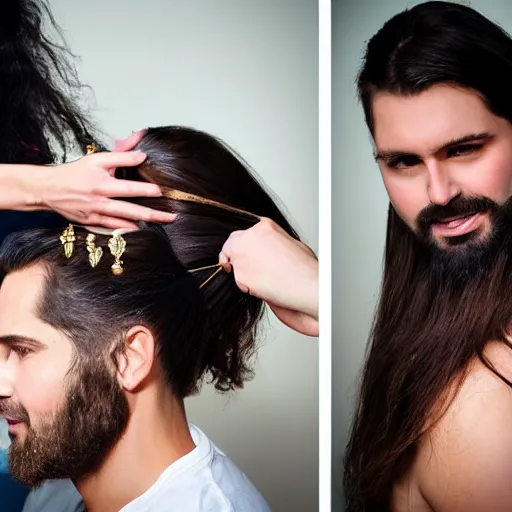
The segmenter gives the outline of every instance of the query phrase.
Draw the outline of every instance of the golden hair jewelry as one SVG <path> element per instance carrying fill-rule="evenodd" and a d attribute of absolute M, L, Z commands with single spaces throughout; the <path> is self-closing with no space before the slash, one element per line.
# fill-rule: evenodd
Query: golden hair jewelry
<path fill-rule="evenodd" d="M 103 254 L 103 251 L 101 247 L 96 247 L 95 243 L 96 235 L 92 233 L 89 233 L 86 238 L 86 247 L 89 254 L 89 261 L 92 268 L 96 267 L 100 261 Z"/>
<path fill-rule="evenodd" d="M 183 192 L 175 189 L 171 189 L 164 187 L 159 187 L 163 190 L 163 195 L 171 199 L 181 201 L 186 201 L 198 203 L 207 205 L 212 206 L 236 213 L 251 217 L 257 220 L 260 220 L 260 217 L 254 214 L 238 208 L 227 205 L 223 203 L 198 196 L 194 194 Z"/>
<path fill-rule="evenodd" d="M 76 240 L 76 238 L 72 224 L 69 224 L 67 228 L 64 230 L 59 238 L 64 248 L 65 255 L 68 259 L 72 256 L 74 248 L 74 243 Z"/>
<path fill-rule="evenodd" d="M 126 242 L 117 229 L 112 233 L 112 237 L 108 242 L 108 246 L 112 255 L 114 258 L 114 262 L 111 268 L 114 275 L 121 275 L 124 271 L 122 266 L 123 262 L 121 259 L 121 257 L 124 252 L 126 248 Z"/>
<path fill-rule="evenodd" d="M 217 264 L 206 266 L 188 270 L 189 273 L 194 273 L 205 270 L 210 269 L 216 268 L 216 269 L 205 281 L 200 284 L 201 289 L 207 284 L 219 273 L 223 270 L 223 268 L 220 263 L 217 263 Z"/>
<path fill-rule="evenodd" d="M 96 238 L 96 234 L 105 235 L 112 235 L 107 244 L 114 259 L 114 262 L 111 267 L 113 275 L 120 275 L 124 273 L 123 264 L 121 258 L 126 249 L 126 242 L 122 234 L 138 230 L 128 229 L 119 229 L 113 230 L 105 228 L 96 227 L 76 226 L 87 229 L 89 232 L 86 237 L 86 248 L 89 254 L 89 263 L 94 269 L 99 263 L 103 254 L 103 249 L 95 244 Z M 64 246 L 66 257 L 71 257 L 76 239 L 72 223 L 68 227 L 59 238 Z M 205 286 L 217 275 L 223 270 L 223 266 L 219 263 L 210 265 L 187 270 L 190 274 L 210 269 L 215 269 L 200 285 L 201 290 Z"/>
<path fill-rule="evenodd" d="M 185 192 L 175 189 L 159 185 L 160 188 L 164 196 L 173 200 L 193 202 L 212 206 L 253 218 L 258 221 L 262 218 L 257 215 L 242 209 L 225 204 L 224 203 L 209 199 L 190 193 Z M 147 169 L 143 166 L 139 171 L 140 176 L 150 182 L 152 182 Z"/>
<path fill-rule="evenodd" d="M 87 150 L 86 154 L 88 155 L 93 153 L 97 151 L 98 147 L 94 143 L 90 143 L 92 144 L 87 145 L 86 151 Z"/>

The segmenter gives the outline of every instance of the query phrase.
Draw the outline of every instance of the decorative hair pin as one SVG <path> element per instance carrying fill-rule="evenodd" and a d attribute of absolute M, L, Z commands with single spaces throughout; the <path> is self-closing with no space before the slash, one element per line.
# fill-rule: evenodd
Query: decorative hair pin
<path fill-rule="evenodd" d="M 103 151 L 107 151 L 107 149 L 103 146 L 93 142 L 93 143 L 87 145 L 86 148 L 86 155 L 88 155 L 94 153 Z"/>
<path fill-rule="evenodd" d="M 60 237 L 61 242 L 64 247 L 65 257 L 69 258 L 72 256 L 74 248 L 74 243 L 76 240 L 76 238 L 72 224 L 69 225 L 63 232 Z"/>
<path fill-rule="evenodd" d="M 160 187 L 164 196 L 174 200 L 193 202 L 212 206 L 253 218 L 259 221 L 261 217 L 242 209 L 238 208 L 213 200 L 207 199 L 197 195 L 177 190 L 164 187 Z"/>
<path fill-rule="evenodd" d="M 96 247 L 95 243 L 96 235 L 92 233 L 89 233 L 86 238 L 86 247 L 89 254 L 89 261 L 92 268 L 96 267 L 100 261 L 103 254 L 103 251 L 101 247 Z"/>
<path fill-rule="evenodd" d="M 98 149 L 97 145 L 94 143 L 90 143 L 92 144 L 87 145 L 86 150 L 86 155 L 88 155 L 96 152 Z"/>
<path fill-rule="evenodd" d="M 119 232 L 114 231 L 111 238 L 108 242 L 108 246 L 112 255 L 114 258 L 114 263 L 111 267 L 113 275 L 121 275 L 124 271 L 123 266 L 122 268 L 123 261 L 120 259 L 126 248 L 126 242 Z"/>
<path fill-rule="evenodd" d="M 216 268 L 216 269 L 204 282 L 200 284 L 200 288 L 202 288 L 212 280 L 217 274 L 223 270 L 223 268 L 220 263 L 217 263 L 217 264 L 206 266 L 188 270 L 189 273 L 194 273 L 205 270 L 210 269 Z"/>
<path fill-rule="evenodd" d="M 209 199 L 190 193 L 163 186 L 159 186 L 164 196 L 173 200 L 193 202 L 212 206 L 248 217 L 250 217 L 258 221 L 262 218 L 257 215 L 242 209 L 225 204 L 224 203 Z M 140 176 L 149 182 L 153 182 L 148 174 L 148 169 L 143 167 L 139 171 Z"/>
<path fill-rule="evenodd" d="M 111 253 L 114 258 L 114 262 L 111 267 L 113 275 L 121 275 L 124 271 L 121 257 L 125 251 L 126 247 L 126 242 L 121 234 L 134 230 L 127 230 L 119 229 L 114 231 L 101 228 L 94 228 L 94 231 L 99 234 L 111 235 L 108 245 Z M 95 244 L 96 236 L 92 231 L 86 237 L 86 249 L 89 254 L 89 262 L 92 268 L 96 267 L 99 263 L 103 254 L 103 249 Z M 65 256 L 69 258 L 72 256 L 76 239 L 72 223 L 68 225 L 59 238 L 64 247 Z"/>
<path fill-rule="evenodd" d="M 124 271 L 121 258 L 126 249 L 126 242 L 122 234 L 133 231 L 132 229 L 123 229 L 111 230 L 103 228 L 84 228 L 92 231 L 87 234 L 85 243 L 90 266 L 94 268 L 98 265 L 102 258 L 103 254 L 103 248 L 95 245 L 96 239 L 96 234 L 112 235 L 108 242 L 108 246 L 111 254 L 114 258 L 114 262 L 111 267 L 113 275 L 122 275 Z M 73 225 L 71 223 L 60 236 L 60 240 L 64 247 L 65 256 L 69 258 L 72 256 L 76 239 Z M 188 270 L 189 273 L 194 273 L 205 270 L 212 269 L 216 269 L 207 279 L 200 284 L 201 289 L 207 284 L 218 274 L 222 271 L 223 267 L 219 263 Z"/>

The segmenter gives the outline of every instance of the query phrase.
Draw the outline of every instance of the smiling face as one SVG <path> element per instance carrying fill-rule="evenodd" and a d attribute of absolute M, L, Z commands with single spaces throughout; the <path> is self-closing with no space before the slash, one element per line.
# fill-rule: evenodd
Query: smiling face
<path fill-rule="evenodd" d="M 500 231 L 509 229 L 512 189 L 512 125 L 506 120 L 491 113 L 477 93 L 469 90 L 442 85 L 436 85 L 416 95 L 402 96 L 378 92 L 373 99 L 374 135 L 376 156 L 391 203 L 404 222 L 431 248 L 449 258 L 461 261 L 470 257 L 472 252 L 485 252 L 500 236 Z"/>
<path fill-rule="evenodd" d="M 46 479 L 57 478 L 79 478 L 99 464 L 107 451 L 112 447 L 126 426 L 128 415 L 125 396 L 104 364 L 86 364 L 75 360 L 75 351 L 72 343 L 65 334 L 41 320 L 36 311 L 45 285 L 46 275 L 43 265 L 34 265 L 6 276 L 0 287 L 0 414 L 7 419 L 12 442 L 9 454 L 9 469 L 15 478 L 29 485 L 36 485 Z"/>

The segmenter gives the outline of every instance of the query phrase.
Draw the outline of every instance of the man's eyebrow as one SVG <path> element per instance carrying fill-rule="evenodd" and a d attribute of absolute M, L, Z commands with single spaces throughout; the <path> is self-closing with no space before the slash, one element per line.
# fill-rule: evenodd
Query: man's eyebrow
<path fill-rule="evenodd" d="M 469 134 L 459 138 L 453 139 L 434 150 L 433 154 L 448 150 L 453 147 L 467 143 L 480 141 L 479 142 L 487 141 L 491 139 L 495 136 L 487 132 L 481 132 L 483 133 Z M 379 160 L 386 161 L 400 157 L 408 156 L 412 156 L 420 158 L 419 155 L 405 151 L 395 150 L 383 150 L 374 152 L 374 157 L 378 162 Z"/>
<path fill-rule="evenodd" d="M 46 344 L 38 340 L 26 336 L 16 335 L 7 335 L 3 336 L 0 336 L 0 345 L 14 345 L 21 344 L 30 345 L 36 348 L 45 348 Z"/>

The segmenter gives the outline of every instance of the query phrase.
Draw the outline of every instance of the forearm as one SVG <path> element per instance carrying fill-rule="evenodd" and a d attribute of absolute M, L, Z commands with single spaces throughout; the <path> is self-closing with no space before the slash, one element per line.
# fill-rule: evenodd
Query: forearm
<path fill-rule="evenodd" d="M 9 210 L 30 211 L 47 209 L 42 205 L 40 190 L 44 181 L 43 176 L 45 168 L 41 166 L 37 166 L 20 164 L 0 164 L 0 210 Z"/>
<path fill-rule="evenodd" d="M 295 300 L 296 301 L 295 310 L 308 316 L 318 321 L 318 306 L 319 302 L 318 277 L 318 262 L 316 259 L 312 259 L 306 270 L 305 268 L 302 276 L 298 278 Z"/>

